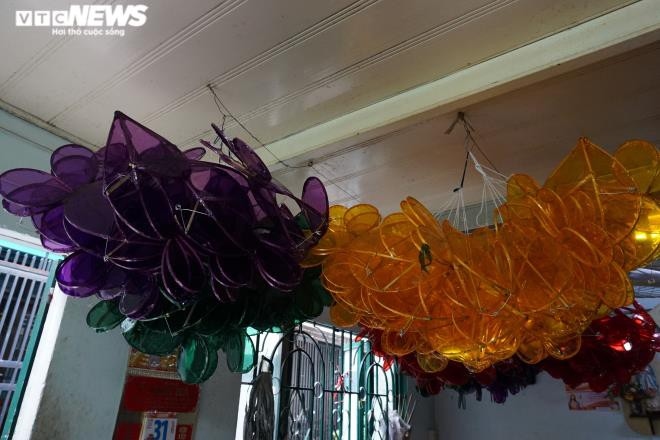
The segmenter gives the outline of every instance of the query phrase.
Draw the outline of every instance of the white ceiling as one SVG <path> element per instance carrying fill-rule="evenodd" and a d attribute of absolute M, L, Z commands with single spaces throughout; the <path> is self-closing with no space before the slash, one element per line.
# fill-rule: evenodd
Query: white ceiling
<path fill-rule="evenodd" d="M 582 135 L 611 151 L 627 139 L 638 138 L 660 144 L 660 42 L 500 96 L 463 109 L 478 132 L 477 140 L 481 148 L 500 171 L 507 175 L 518 172 L 529 174 L 542 182 Z M 464 133 L 458 125 L 450 135 L 443 134 L 456 117 L 452 112 L 349 147 L 317 160 L 314 169 L 284 169 L 276 173 L 278 180 L 299 191 L 306 176 L 320 174 L 326 178 L 326 184 L 332 201 L 352 205 L 358 201 L 374 204 L 386 213 L 396 210 L 400 201 L 411 194 L 437 212 L 449 200 L 461 177 L 465 154 L 463 141 Z M 473 171 L 467 176 L 465 192 L 467 204 L 481 201 L 482 184 Z M 486 165 L 484 157 L 476 153 L 479 160 Z"/>
<path fill-rule="evenodd" d="M 247 0 L 143 1 L 149 6 L 147 23 L 141 28 L 128 28 L 124 37 L 52 37 L 49 28 L 15 28 L 14 11 L 24 9 L 62 9 L 73 2 L 58 0 L 3 0 L 0 4 L 0 15 L 10 22 L 0 26 L 0 40 L 4 42 L 0 67 L 0 100 L 95 145 L 103 145 L 113 110 L 119 109 L 152 127 L 185 148 L 209 130 L 209 122 L 220 119 L 206 86 L 211 82 L 226 105 L 266 144 L 506 52 L 633 2 L 621 0 L 465 0 L 458 2 L 430 0 Z M 95 3 L 136 3 L 120 1 L 99 0 Z"/>
<path fill-rule="evenodd" d="M 51 37 L 49 29 L 14 27 L 14 10 L 66 8 L 72 2 L 60 0 L 3 0 L 0 4 L 0 16 L 11 22 L 0 26 L 0 41 L 21 43 L 1 46 L 0 105 L 20 112 L 95 147 L 104 143 L 114 110 L 120 109 L 183 147 L 192 146 L 201 137 L 210 137 L 209 124 L 221 118 L 207 87 L 211 83 L 227 107 L 264 143 L 274 142 L 410 90 L 525 46 L 634 2 L 618 0 L 464 0 L 456 3 L 433 0 L 249 0 L 141 1 L 149 6 L 144 27 L 127 29 L 125 37 Z M 660 140 L 660 85 L 660 42 L 465 108 L 478 133 L 481 146 L 502 173 L 526 172 L 542 180 L 582 134 L 611 149 L 629 137 Z M 414 195 L 438 211 L 459 181 L 464 155 L 461 129 L 444 136 L 455 114 L 435 115 L 412 125 L 398 124 L 395 133 L 356 137 L 335 148 L 314 151 L 314 168 L 278 170 L 276 174 L 285 184 L 299 190 L 306 175 L 317 175 L 326 181 L 332 202 L 352 204 L 361 201 L 373 203 L 385 212 L 392 212 L 406 195 Z M 481 186 L 472 174 L 468 176 L 466 193 L 468 203 L 480 199 Z M 257 142 L 230 120 L 226 129 L 256 146 Z M 128 4 L 137 2 L 98 0 L 94 3 Z M 288 159 L 297 164 L 304 157 Z"/>

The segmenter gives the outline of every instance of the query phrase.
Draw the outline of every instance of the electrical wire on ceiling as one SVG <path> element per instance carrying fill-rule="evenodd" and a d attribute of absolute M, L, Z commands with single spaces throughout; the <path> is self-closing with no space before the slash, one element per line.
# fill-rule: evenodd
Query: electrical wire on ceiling
<path fill-rule="evenodd" d="M 259 146 L 263 148 L 275 159 L 277 163 L 288 169 L 301 169 L 310 168 L 322 178 L 326 183 L 334 185 L 341 192 L 348 196 L 353 202 L 360 203 L 359 197 L 351 193 L 329 178 L 315 166 L 314 160 L 308 161 L 306 165 L 290 165 L 282 160 L 243 123 L 233 114 L 220 98 L 212 85 L 208 83 L 207 87 L 211 93 L 215 104 L 219 112 L 222 116 L 221 129 L 224 130 L 225 124 L 228 117 L 234 120 Z M 216 137 L 214 144 L 219 140 Z"/>

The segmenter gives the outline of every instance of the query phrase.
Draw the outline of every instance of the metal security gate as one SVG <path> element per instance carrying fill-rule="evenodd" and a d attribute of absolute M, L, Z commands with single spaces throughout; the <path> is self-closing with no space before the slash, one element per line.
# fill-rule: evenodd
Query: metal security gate
<path fill-rule="evenodd" d="M 276 415 L 276 432 L 273 440 L 357 440 L 388 439 L 386 427 L 389 410 L 395 409 L 404 385 L 394 364 L 388 370 L 384 366 L 382 360 L 372 355 L 369 341 L 365 338 L 357 341 L 354 333 L 315 323 L 306 323 L 286 334 L 256 335 L 253 339 L 261 360 L 263 356 L 273 362 L 273 375 Z M 257 371 L 244 375 L 242 395 L 249 393 L 251 381 L 256 377 Z M 244 416 L 239 411 L 239 418 Z M 238 434 L 237 439 L 243 436 Z"/>
<path fill-rule="evenodd" d="M 57 261 L 61 257 L 51 255 L 38 249 L 32 249 L 0 238 L 0 431 L 3 439 L 9 437 L 8 433 L 13 423 L 25 380 L 44 318 Z"/>

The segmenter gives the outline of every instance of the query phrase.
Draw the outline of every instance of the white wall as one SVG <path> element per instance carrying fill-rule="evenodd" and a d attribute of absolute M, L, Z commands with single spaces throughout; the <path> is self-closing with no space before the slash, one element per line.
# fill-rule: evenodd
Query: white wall
<path fill-rule="evenodd" d="M 240 390 L 241 375 L 229 371 L 226 366 L 224 355 L 221 352 L 218 369 L 208 381 L 202 384 L 195 438 L 197 440 L 231 440 L 235 438 Z"/>
<path fill-rule="evenodd" d="M 59 439 L 65 440 L 110 439 L 114 428 L 124 382 L 128 357 L 128 347 L 118 328 L 104 334 L 97 334 L 85 325 L 85 316 L 96 301 L 59 297 L 58 302 L 65 302 L 61 323 L 52 352 L 52 359 L 45 375 L 33 370 L 13 440 L 30 439 L 34 440 Z M 195 438 L 199 440 L 216 439 L 233 439 L 236 425 L 237 406 L 241 375 L 228 372 L 222 357 L 217 371 L 210 380 L 202 384 Z M 47 356 L 48 347 L 40 346 L 35 365 L 39 364 L 39 357 Z M 47 322 L 44 330 L 53 331 L 53 324 Z M 49 318 L 58 319 L 58 314 L 52 314 Z M 55 295 L 64 296 L 58 289 Z M 40 403 L 34 401 L 41 395 Z"/>
<path fill-rule="evenodd" d="M 637 434 L 628 428 L 621 412 L 573 411 L 568 410 L 568 400 L 563 383 L 543 373 L 538 378 L 538 383 L 527 388 L 515 396 L 509 397 L 505 403 L 501 405 L 490 402 L 489 393 L 485 391 L 483 402 L 477 402 L 473 394 L 467 396 L 467 410 L 457 408 L 458 394 L 450 390 L 442 392 L 435 400 L 438 440 L 474 440 L 478 439 L 499 440 L 523 439 L 528 440 L 544 440 L 567 439 L 576 440 L 641 439 L 650 437 Z"/>
<path fill-rule="evenodd" d="M 50 169 L 49 161 L 51 151 L 60 146 L 69 142 L 35 126 L 4 111 L 0 110 L 0 173 L 12 168 L 25 167 L 46 170 Z M 0 227 L 19 231 L 25 233 L 30 233 L 33 229 L 28 218 L 25 225 L 19 225 L 17 218 L 0 209 Z"/>
<path fill-rule="evenodd" d="M 86 326 L 85 318 L 89 309 L 96 302 L 92 300 L 79 300 L 67 298 L 53 354 L 43 388 L 41 400 L 35 419 L 31 438 L 36 440 L 47 439 L 66 439 L 111 438 L 121 397 L 128 356 L 128 349 L 119 331 L 97 334 Z M 18 431 L 15 436 L 16 440 L 20 439 Z M 64 295 L 58 290 L 55 295 Z M 30 395 L 29 400 L 38 397 Z"/>
<path fill-rule="evenodd" d="M 414 380 L 408 378 L 408 392 L 413 394 L 415 397 L 415 409 L 411 420 L 412 434 L 412 438 L 415 440 L 434 440 L 437 438 L 437 434 L 435 424 L 435 397 L 422 397 L 416 392 Z"/>

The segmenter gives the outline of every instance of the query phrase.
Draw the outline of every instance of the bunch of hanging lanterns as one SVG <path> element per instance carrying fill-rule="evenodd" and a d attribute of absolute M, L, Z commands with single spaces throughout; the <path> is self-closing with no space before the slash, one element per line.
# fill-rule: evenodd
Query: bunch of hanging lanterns
<path fill-rule="evenodd" d="M 481 395 L 484 388 L 490 392 L 491 400 L 496 403 L 504 403 L 509 395 L 514 395 L 530 385 L 536 384 L 536 376 L 541 370 L 539 366 L 526 364 L 516 357 L 499 362 L 479 372 L 468 371 L 463 364 L 450 360 L 441 371 L 428 372 L 421 367 L 414 352 L 403 356 L 395 357 L 384 352 L 381 346 L 381 339 L 382 330 L 363 328 L 357 338 L 369 337 L 372 352 L 383 359 L 383 368 L 388 369 L 396 362 L 402 372 L 415 380 L 416 387 L 422 396 L 429 396 L 437 394 L 447 388 L 455 390 L 462 396 L 473 392 L 477 394 L 477 400 L 481 400 Z"/>
<path fill-rule="evenodd" d="M 570 387 L 576 387 L 585 382 L 593 391 L 602 392 L 615 385 L 620 387 L 629 383 L 633 375 L 643 370 L 653 359 L 656 352 L 660 351 L 660 335 L 656 331 L 656 324 L 648 312 L 635 301 L 632 306 L 616 310 L 611 314 L 593 321 L 582 336 L 582 345 L 580 351 L 572 358 L 562 361 L 549 357 L 537 365 L 554 377 L 560 379 Z"/>
<path fill-rule="evenodd" d="M 12 169 L 0 175 L 0 191 L 5 209 L 18 216 L 31 218 L 46 249 L 69 254 L 55 274 L 62 291 L 74 297 L 97 296 L 100 300 L 87 317 L 88 325 L 101 332 L 121 325 L 127 342 L 145 353 L 166 354 L 179 350 L 179 372 L 186 381 L 201 382 L 216 369 L 218 348 L 226 351 L 231 370 L 247 371 L 256 361 L 247 330 L 285 330 L 320 313 L 333 299 L 330 317 L 338 327 L 362 326 L 383 355 L 405 361 L 417 377 L 451 383 L 452 372 L 488 376 L 492 366 L 516 356 L 531 365 L 549 358 L 563 360 L 582 352 L 585 328 L 612 333 L 625 319 L 608 316 L 613 310 L 633 303 L 633 290 L 626 273 L 660 256 L 660 162 L 657 148 L 643 141 L 628 142 L 611 155 L 583 138 L 541 187 L 530 176 L 515 174 L 506 181 L 506 201 L 493 212 L 495 226 L 461 232 L 448 221 L 440 222 L 412 196 L 401 202 L 401 211 L 383 218 L 375 206 L 329 207 L 325 189 L 317 178 L 307 179 L 300 198 L 276 181 L 258 156 L 240 139 L 229 140 L 214 126 L 224 148 L 203 141 L 204 147 L 183 152 L 161 136 L 117 112 L 105 147 L 96 152 L 78 145 L 66 145 L 53 152 L 50 173 L 28 169 Z M 647 358 L 660 347 L 655 334 L 626 341 Z M 204 162 L 202 157 L 208 149 L 217 152 L 221 163 Z M 555 368 L 557 376 L 571 375 L 569 369 Z M 646 318 L 639 323 L 648 334 L 651 325 Z"/>
<path fill-rule="evenodd" d="M 186 382 L 200 382 L 209 378 L 218 365 L 218 349 L 226 352 L 229 369 L 239 372 L 250 370 L 257 358 L 247 329 L 282 331 L 320 314 L 330 300 L 319 282 L 318 270 L 305 270 L 299 265 L 327 227 L 328 201 L 324 186 L 315 176 L 306 180 L 300 198 L 275 180 L 254 151 L 240 139 L 228 140 L 219 128 L 213 125 L 222 147 L 203 141 L 204 146 L 183 151 L 166 139 L 123 114 L 116 112 L 105 147 L 95 152 L 81 145 L 65 145 L 52 152 L 50 172 L 23 168 L 8 170 L 0 175 L 0 192 L 3 208 L 15 215 L 31 219 L 46 249 L 69 254 L 56 270 L 56 279 L 63 293 L 76 297 L 97 297 L 100 301 L 88 312 L 87 325 L 101 332 L 120 326 L 127 343 L 140 351 L 157 356 L 179 351 L 179 373 Z M 201 160 L 209 149 L 218 153 L 220 164 Z"/>
<path fill-rule="evenodd" d="M 362 328 L 358 338 L 368 337 L 371 342 L 372 352 L 382 358 L 386 369 L 396 362 L 402 372 L 414 379 L 418 390 L 424 396 L 437 394 L 445 389 L 455 390 L 462 396 L 475 392 L 478 401 L 484 388 L 490 392 L 492 402 L 504 403 L 509 395 L 514 394 L 535 383 L 537 374 L 544 370 L 553 377 L 560 379 L 568 386 L 574 388 L 583 383 L 596 392 L 603 392 L 609 389 L 616 393 L 630 382 L 634 374 L 644 370 L 660 349 L 660 333 L 656 333 L 656 324 L 648 312 L 636 301 L 632 306 L 616 309 L 608 315 L 593 321 L 581 336 L 581 347 L 576 355 L 568 359 L 557 359 L 551 356 L 532 366 L 524 362 L 516 355 L 478 372 L 468 371 L 461 362 L 449 361 L 442 370 L 429 372 L 428 365 L 420 365 L 416 352 L 396 357 L 384 352 L 381 346 L 382 330 Z M 465 401 L 459 397 L 459 405 Z"/>
<path fill-rule="evenodd" d="M 458 361 L 472 371 L 479 371 L 517 354 L 525 363 L 537 363 L 549 356 L 558 359 L 568 359 L 580 351 L 582 333 L 592 321 L 633 302 L 633 290 L 626 273 L 658 257 L 660 241 L 660 210 L 657 204 L 660 186 L 658 150 L 652 145 L 641 141 L 627 142 L 613 156 L 583 138 L 541 187 L 530 177 L 519 173 L 508 178 L 506 202 L 495 211 L 495 228 L 479 228 L 468 233 L 456 229 L 447 221 L 440 223 L 421 203 L 410 197 L 401 203 L 401 211 L 382 218 L 377 208 L 364 203 L 350 208 L 331 206 L 329 229 L 303 264 L 311 266 L 323 263 L 323 283 L 336 301 L 329 313 L 336 326 L 360 326 L 381 330 L 380 342 L 383 352 L 395 356 L 415 355 L 420 367 L 429 373 L 443 370 L 449 361 Z"/>

